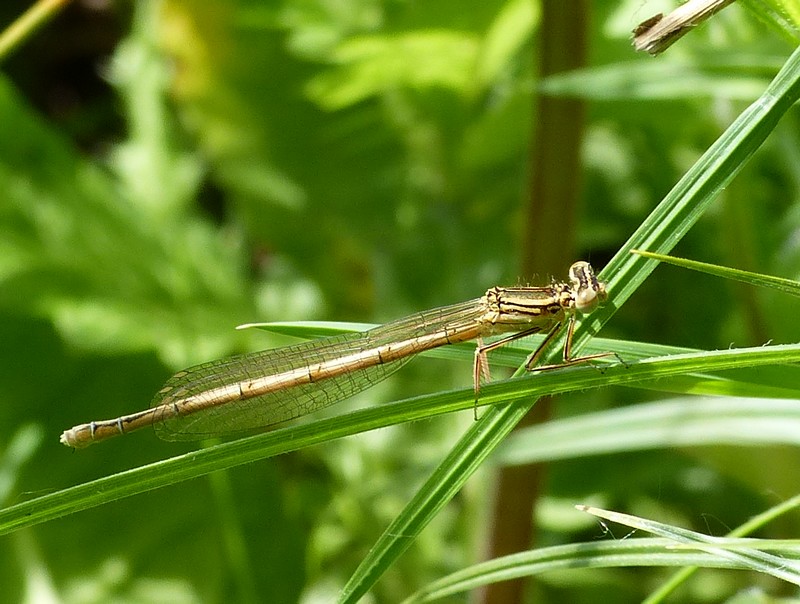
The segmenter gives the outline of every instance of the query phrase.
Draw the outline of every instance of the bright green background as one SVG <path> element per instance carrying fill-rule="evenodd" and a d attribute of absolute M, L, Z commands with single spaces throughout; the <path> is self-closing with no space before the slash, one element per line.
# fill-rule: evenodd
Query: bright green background
<path fill-rule="evenodd" d="M 42 48 L 57 54 L 59 32 L 69 24 L 57 18 L 16 51 L 0 78 L 0 342 L 0 501 L 5 506 L 195 448 L 161 442 L 146 432 L 72 454 L 57 442 L 60 431 L 74 424 L 142 409 L 173 370 L 231 353 L 280 345 L 287 338 L 232 329 L 245 321 L 319 319 L 383 322 L 417 310 L 476 297 L 490 285 L 547 280 L 549 276 L 519 274 L 535 88 L 589 100 L 578 239 L 581 255 L 600 267 L 725 127 L 761 93 L 794 47 L 790 37 L 778 35 L 770 14 L 732 7 L 657 59 L 634 55 L 628 31 L 657 8 L 637 2 L 598 3 L 592 18 L 590 70 L 539 83 L 531 50 L 542 40 L 539 5 L 520 0 L 475 3 L 290 0 L 280 3 L 145 2 L 114 7 L 121 39 L 92 64 L 111 86 L 98 100 L 57 111 L 33 95 Z M 14 602 L 37 585 L 70 601 L 251 601 L 290 602 L 317 593 L 328 602 L 443 454 L 473 422 L 465 413 L 355 437 L 126 499 L 0 538 L 0 586 Z M 795 447 L 710 447 L 589 456 L 551 464 L 547 495 L 537 511 L 543 545 L 591 539 L 600 529 L 570 511 L 572 503 L 589 501 L 718 534 L 796 492 L 798 467 Z M 800 156 L 797 112 L 790 112 L 740 175 L 681 243 L 677 254 L 795 279 L 800 278 Z M 797 298 L 750 289 L 672 267 L 662 267 L 614 318 L 602 335 L 711 350 L 800 340 Z M 377 586 L 378 601 L 395 602 L 420 585 L 478 559 L 486 523 L 488 471 L 478 474 Z M 633 570 L 538 578 L 541 601 L 639 601 L 659 571 Z M 468 385 L 469 364 L 424 359 L 360 398 L 360 405 Z M 569 415 L 653 400 L 657 393 L 611 389 L 563 398 L 556 413 Z M 682 601 L 715 601 L 757 581 L 752 575 L 708 571 Z M 797 516 L 773 527 L 773 538 L 797 535 Z M 786 22 L 792 25 L 795 4 L 783 3 Z M 8 22 L 19 12 L 3 8 Z"/>

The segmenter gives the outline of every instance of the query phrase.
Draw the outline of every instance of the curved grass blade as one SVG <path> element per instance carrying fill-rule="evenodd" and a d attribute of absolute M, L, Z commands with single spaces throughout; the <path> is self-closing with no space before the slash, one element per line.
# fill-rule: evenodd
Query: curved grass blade
<path fill-rule="evenodd" d="M 781 117 L 800 97 L 800 47 L 790 57 L 759 99 L 746 109 L 683 177 L 633 234 L 598 277 L 606 283 L 611 296 L 610 304 L 595 311 L 574 333 L 573 350 L 579 352 L 592 334 L 598 331 L 654 270 L 657 261 L 631 255 L 629 250 L 642 248 L 661 253 L 669 252 L 702 215 L 719 192 L 729 183 L 772 131 Z M 409 547 L 416 535 L 451 498 L 535 403 L 536 398 L 492 409 L 469 430 L 379 539 L 348 581 L 340 597 L 340 602 L 356 602 L 364 595 L 398 556 Z M 556 361 L 551 355 L 542 359 L 545 364 Z"/>
<path fill-rule="evenodd" d="M 697 261 L 639 250 L 631 250 L 631 253 L 689 269 L 737 281 L 751 285 L 774 289 L 796 297 L 800 297 L 800 282 L 789 279 L 756 273 Z"/>
<path fill-rule="evenodd" d="M 778 558 L 775 554 L 785 554 L 790 558 L 797 558 L 798 540 L 756 539 L 744 539 L 740 538 L 779 516 L 797 508 L 800 503 L 799 496 L 772 508 L 766 513 L 739 527 L 723 538 L 712 538 L 666 525 L 658 525 L 664 533 L 677 534 L 681 540 L 690 540 L 685 546 L 677 546 L 673 537 L 645 537 L 587 542 L 541 548 L 501 557 L 473 565 L 436 580 L 405 600 L 404 604 L 429 602 L 482 587 L 491 583 L 536 575 L 555 570 L 654 566 L 665 567 L 673 566 L 683 569 L 675 576 L 685 578 L 700 568 L 725 568 L 745 570 L 763 570 L 755 567 L 749 558 L 766 558 L 769 569 L 779 573 L 783 571 L 776 563 L 777 559 L 786 562 L 787 558 Z M 724 556 L 706 550 L 705 542 L 709 539 L 732 554 Z M 660 602 L 670 592 L 660 591 L 657 599 L 652 596 L 645 601 L 649 604 Z M 795 566 L 787 576 L 791 580 L 798 578 Z M 692 544 L 691 539 L 701 542 L 699 546 Z"/>

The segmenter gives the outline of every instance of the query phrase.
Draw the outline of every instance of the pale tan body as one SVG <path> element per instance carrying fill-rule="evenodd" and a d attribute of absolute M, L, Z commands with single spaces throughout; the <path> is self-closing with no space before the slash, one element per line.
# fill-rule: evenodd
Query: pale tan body
<path fill-rule="evenodd" d="M 570 269 L 571 284 L 561 283 L 543 287 L 492 288 L 481 298 L 411 316 L 364 332 L 306 342 L 302 344 L 223 359 L 178 372 L 157 395 L 150 409 L 110 420 L 102 420 L 76 426 L 62 433 L 61 442 L 68 446 L 79 448 L 150 425 L 156 425 L 160 437 L 170 440 L 198 439 L 218 434 L 274 425 L 334 403 L 379 381 L 418 353 L 445 345 L 477 340 L 474 375 L 476 394 L 482 373 L 487 373 L 486 353 L 514 339 L 542 331 L 550 330 L 549 336 L 527 363 L 531 369 L 544 346 L 569 319 L 569 325 L 563 360 L 570 362 L 587 359 L 570 359 L 571 334 L 575 311 L 589 312 L 606 299 L 605 287 L 596 280 L 590 264 L 578 261 Z M 505 332 L 516 332 L 506 338 L 483 346 L 482 338 Z"/>

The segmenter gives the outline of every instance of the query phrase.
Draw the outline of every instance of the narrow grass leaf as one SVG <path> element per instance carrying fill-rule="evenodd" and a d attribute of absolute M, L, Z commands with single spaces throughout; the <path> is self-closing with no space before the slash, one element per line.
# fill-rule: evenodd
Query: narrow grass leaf
<path fill-rule="evenodd" d="M 668 538 L 742 565 L 742 567 L 767 574 L 796 585 L 800 585 L 800 563 L 753 548 L 745 550 L 739 548 L 729 549 L 725 546 L 726 538 L 713 537 L 678 527 L 634 516 L 588 506 L 578 505 L 577 509 L 601 518 L 663 537 Z"/>
<path fill-rule="evenodd" d="M 667 254 L 699 219 L 719 192 L 728 184 L 767 137 L 787 110 L 800 98 L 800 47 L 790 57 L 759 99 L 747 108 L 693 166 L 646 219 L 598 276 L 612 293 L 611 303 L 595 312 L 576 331 L 572 349 L 577 353 L 644 281 L 655 267 L 656 261 L 630 255 L 631 249 L 645 249 Z M 353 574 L 341 593 L 340 602 L 356 602 L 366 593 L 382 574 L 412 543 L 416 535 L 452 497 L 480 464 L 524 416 L 538 399 L 532 398 L 527 401 L 491 410 L 469 430 L 379 539 Z M 552 354 L 543 359 L 544 363 L 554 362 L 556 356 Z"/>
<path fill-rule="evenodd" d="M 741 270 L 682 258 L 631 249 L 632 253 L 678 266 L 737 281 L 751 285 L 774 289 L 800 298 L 800 282 L 788 279 Z"/>

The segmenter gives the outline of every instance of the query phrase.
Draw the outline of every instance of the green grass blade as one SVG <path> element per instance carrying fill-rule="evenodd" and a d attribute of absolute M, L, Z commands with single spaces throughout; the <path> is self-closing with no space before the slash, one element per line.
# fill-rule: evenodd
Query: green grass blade
<path fill-rule="evenodd" d="M 800 398 L 800 366 L 783 366 L 779 368 L 761 368 L 757 371 L 745 369 L 729 371 L 724 374 L 689 374 L 663 379 L 656 382 L 638 384 L 634 387 L 676 394 L 686 394 L 770 398 Z M 695 349 L 642 342 L 595 337 L 585 347 L 583 351 L 589 354 L 613 351 L 627 362 L 645 358 L 699 352 Z M 320 337 L 370 329 L 374 324 L 337 322 L 278 322 L 259 324 L 259 327 L 281 334 L 304 338 Z M 532 336 L 504 346 L 490 354 L 490 363 L 493 369 L 499 367 L 518 368 L 541 343 L 542 336 Z M 473 342 L 442 347 L 423 352 L 422 356 L 467 362 L 472 363 L 475 348 Z"/>
<path fill-rule="evenodd" d="M 800 298 L 800 282 L 788 279 L 741 270 L 677 257 L 636 250 L 630 250 L 635 254 L 685 268 L 690 269 L 756 286 L 774 289 Z"/>
<path fill-rule="evenodd" d="M 797 495 L 751 518 L 746 522 L 727 534 L 733 543 L 737 537 L 743 537 L 750 534 L 763 527 L 784 514 L 796 510 L 800 505 L 800 495 Z M 697 566 L 691 565 L 680 570 L 647 598 L 642 604 L 658 604 L 662 602 L 699 570 Z M 768 540 L 774 542 L 778 540 Z"/>
<path fill-rule="evenodd" d="M 738 543 L 735 548 L 730 549 L 725 546 L 725 538 L 713 537 L 678 527 L 634 516 L 587 506 L 576 506 L 581 510 L 603 519 L 607 520 L 673 540 L 678 543 L 693 547 L 740 565 L 744 568 L 768 574 L 796 585 L 800 585 L 800 566 L 785 558 L 754 548 L 741 548 Z"/>
<path fill-rule="evenodd" d="M 24 13 L 0 33 L 0 61 L 6 58 L 30 37 L 58 14 L 68 4 L 69 0 L 50 1 L 46 0 L 38 0 Z"/>
<path fill-rule="evenodd" d="M 644 281 L 656 266 L 656 261 L 629 254 L 632 249 L 645 249 L 660 253 L 668 253 L 697 221 L 720 191 L 728 184 L 767 137 L 787 110 L 800 98 L 800 48 L 790 57 L 759 99 L 746 109 L 683 177 L 629 239 L 600 274 L 599 278 L 606 282 L 612 297 L 611 302 L 591 315 L 575 333 L 574 350 L 579 352 L 592 334 L 597 332 Z M 523 402 L 490 410 L 481 421 L 470 429 L 380 538 L 347 583 L 340 598 L 340 602 L 356 602 L 366 593 L 393 561 L 412 543 L 415 536 L 463 485 L 472 473 L 513 428 L 535 402 L 536 398 Z M 551 356 L 543 362 L 552 362 L 555 357 Z"/>
<path fill-rule="evenodd" d="M 214 472 L 370 430 L 456 411 L 471 410 L 474 405 L 474 392 L 470 388 L 407 399 L 297 426 L 290 426 L 267 433 L 213 446 L 75 486 L 0 510 L 0 535 L 151 490 L 202 476 Z M 519 411 L 531 400 L 545 395 L 566 393 L 606 386 L 632 384 L 650 380 L 657 380 L 694 371 L 701 367 L 711 371 L 800 362 L 800 344 L 693 353 L 641 360 L 626 366 L 611 366 L 603 374 L 591 367 L 572 367 L 488 384 L 481 390 L 480 405 L 489 407 L 483 418 L 472 427 L 486 436 L 468 441 L 462 440 L 459 446 L 474 446 L 478 451 L 458 450 L 464 464 L 478 458 L 480 462 L 500 443 L 490 442 L 502 427 L 487 423 L 486 417 L 499 421 L 509 420 L 508 404 L 516 405 Z M 437 476 L 443 485 L 459 488 L 462 474 L 447 473 L 449 466 L 443 466 Z M 415 523 L 428 517 L 424 514 L 406 516 L 408 530 L 418 531 L 423 527 Z M 442 505 L 443 498 L 434 497 L 423 503 L 431 514 Z M 502 406 L 504 413 L 492 413 L 494 406 Z M 458 465 L 457 472 L 466 470 Z"/>
<path fill-rule="evenodd" d="M 639 538 L 623 540 L 587 542 L 548 547 L 522 552 L 473 565 L 432 582 L 424 588 L 405 600 L 402 604 L 414 604 L 437 601 L 446 597 L 476 589 L 497 582 L 540 575 L 546 572 L 579 568 L 585 569 L 600 568 L 626 568 L 641 566 L 683 567 L 687 565 L 711 568 L 743 568 L 741 564 L 703 552 L 674 549 L 667 549 L 675 545 L 673 540 L 661 538 Z"/>
<path fill-rule="evenodd" d="M 569 459 L 590 455 L 610 454 L 661 448 L 690 447 L 727 444 L 735 446 L 800 445 L 800 404 L 795 400 L 782 400 L 690 397 L 660 401 L 581 415 L 553 421 L 519 430 L 509 437 L 498 450 L 494 461 L 507 465 L 517 465 Z"/>
<path fill-rule="evenodd" d="M 640 528 L 652 528 L 669 537 L 648 537 L 587 542 L 540 548 L 506 556 L 473 565 L 436 580 L 404 601 L 405 604 L 435 601 L 445 597 L 479 588 L 491 583 L 542 574 L 549 571 L 582 568 L 602 568 L 644 566 L 678 567 L 683 569 L 676 576 L 683 577 L 700 568 L 725 568 L 783 573 L 783 569 L 775 561 L 782 561 L 785 566 L 788 559 L 765 553 L 786 554 L 789 559 L 796 558 L 799 545 L 797 540 L 743 539 L 737 538 L 800 506 L 800 496 L 772 508 L 722 538 L 714 538 L 675 527 L 633 519 L 633 524 Z M 794 583 L 797 578 L 797 567 L 792 567 L 782 578 Z M 731 554 L 722 555 L 709 550 L 708 542 L 719 548 L 723 548 Z M 660 592 L 659 599 L 649 598 L 647 604 L 655 604 L 668 594 L 667 590 Z M 676 547 L 676 538 L 687 545 Z"/>

